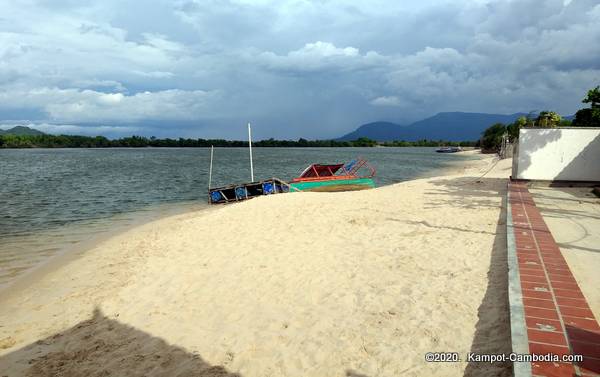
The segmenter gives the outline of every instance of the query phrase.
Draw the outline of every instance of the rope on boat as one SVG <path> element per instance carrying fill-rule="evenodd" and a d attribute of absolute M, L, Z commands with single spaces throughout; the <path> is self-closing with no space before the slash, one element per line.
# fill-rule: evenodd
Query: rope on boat
<path fill-rule="evenodd" d="M 290 185 L 289 183 L 281 179 L 274 177 L 273 176 L 273 180 L 276 180 L 280 182 L 280 183 L 285 185 L 288 186 L 288 187 L 291 191 L 292 189 L 298 192 L 302 192 L 303 191 L 299 189 Z"/>

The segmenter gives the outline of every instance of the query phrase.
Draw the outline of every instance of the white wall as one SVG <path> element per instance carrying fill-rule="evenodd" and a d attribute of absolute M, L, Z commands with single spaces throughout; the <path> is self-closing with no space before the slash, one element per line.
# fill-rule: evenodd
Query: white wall
<path fill-rule="evenodd" d="M 518 148 L 517 163 L 513 165 L 513 177 L 518 179 L 539 180 L 593 181 L 600 181 L 600 128 L 524 128 L 520 130 Z"/>

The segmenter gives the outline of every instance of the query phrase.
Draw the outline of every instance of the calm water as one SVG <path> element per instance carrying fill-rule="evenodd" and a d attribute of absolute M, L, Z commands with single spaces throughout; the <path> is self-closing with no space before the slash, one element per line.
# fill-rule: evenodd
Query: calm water
<path fill-rule="evenodd" d="M 67 246 L 108 231 L 116 224 L 127 225 L 140 218 L 205 206 L 208 181 L 209 150 L 192 148 L 146 149 L 66 149 L 0 150 L 0 285 Z M 307 165 L 314 162 L 328 163 L 343 162 L 358 156 L 364 157 L 377 169 L 376 182 L 378 186 L 434 174 L 453 163 L 473 157 L 456 154 L 438 154 L 431 148 L 254 148 L 255 179 L 277 177 L 285 180 L 295 176 Z M 213 186 L 249 181 L 248 149 L 216 148 L 213 169 Z"/>

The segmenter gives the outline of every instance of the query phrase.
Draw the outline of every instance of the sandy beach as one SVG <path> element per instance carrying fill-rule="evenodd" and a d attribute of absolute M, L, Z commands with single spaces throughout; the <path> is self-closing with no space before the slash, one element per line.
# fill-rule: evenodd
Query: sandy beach
<path fill-rule="evenodd" d="M 470 364 L 464 361 L 467 352 L 490 353 L 510 352 L 510 334 L 506 285 L 506 242 L 504 213 L 506 180 L 510 174 L 510 159 L 497 162 L 492 156 L 482 156 L 443 176 L 415 180 L 365 191 L 337 193 L 306 193 L 261 197 L 247 202 L 164 218 L 127 231 L 109 239 L 19 288 L 5 293 L 0 302 L 0 376 L 106 376 L 110 375 L 203 376 L 510 376 L 510 364 Z M 426 352 L 459 352 L 462 363 L 426 363 Z"/>

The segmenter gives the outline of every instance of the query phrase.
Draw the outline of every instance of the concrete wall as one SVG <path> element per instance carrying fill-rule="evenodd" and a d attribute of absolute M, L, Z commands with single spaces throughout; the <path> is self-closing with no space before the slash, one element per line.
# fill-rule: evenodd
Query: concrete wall
<path fill-rule="evenodd" d="M 524 128 L 520 129 L 518 151 L 513 158 L 517 160 L 513 167 L 512 176 L 517 179 L 540 180 L 589 181 L 600 181 L 600 128 Z"/>

